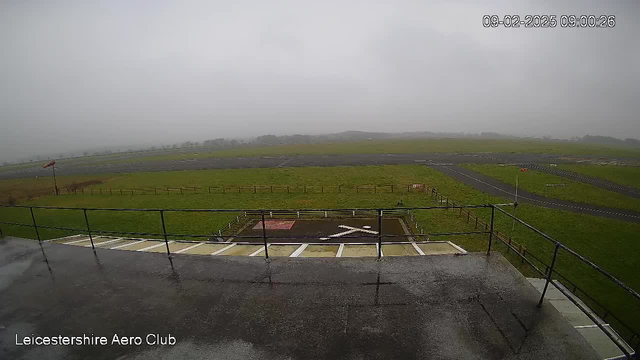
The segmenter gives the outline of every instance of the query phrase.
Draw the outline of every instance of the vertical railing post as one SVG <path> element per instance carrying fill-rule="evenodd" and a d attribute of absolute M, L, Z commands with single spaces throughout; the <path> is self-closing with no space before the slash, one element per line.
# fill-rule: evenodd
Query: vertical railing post
<path fill-rule="evenodd" d="M 491 219 L 490 228 L 489 241 L 488 246 L 487 255 L 491 255 L 490 254 L 492 243 L 494 228 L 495 209 L 495 205 L 491 205 L 492 212 L 491 213 Z"/>
<path fill-rule="evenodd" d="M 41 242 L 41 240 L 39 232 L 35 218 L 33 210 L 33 207 L 30 207 L 30 211 L 33 223 L 34 228 L 37 236 L 38 241 Z"/>
<path fill-rule="evenodd" d="M 548 272 L 547 277 L 544 288 L 542 292 L 541 297 L 537 306 L 537 307 L 541 307 L 549 284 L 552 280 L 552 277 L 555 264 L 557 257 L 558 252 L 560 245 L 557 241 L 556 244 L 551 264 Z"/>
<path fill-rule="evenodd" d="M 382 210 L 378 209 L 378 259 L 381 259 L 382 255 L 382 248 L 381 250 L 382 242 Z"/>
<path fill-rule="evenodd" d="M 92 236 L 91 230 L 89 225 L 87 213 L 87 208 L 83 209 L 84 216 L 87 229 L 89 235 L 92 248 L 95 253 L 95 247 Z"/>
<path fill-rule="evenodd" d="M 161 219 L 162 225 L 163 234 L 165 242 L 167 253 L 170 258 L 171 255 L 168 243 L 168 238 L 167 236 L 165 223 L 164 216 L 164 210 L 160 210 Z"/>
<path fill-rule="evenodd" d="M 264 245 L 265 255 L 265 259 L 267 259 L 269 258 L 268 251 L 268 243 L 266 233 L 266 226 L 265 221 L 264 210 L 261 210 L 262 229 L 263 235 Z"/>

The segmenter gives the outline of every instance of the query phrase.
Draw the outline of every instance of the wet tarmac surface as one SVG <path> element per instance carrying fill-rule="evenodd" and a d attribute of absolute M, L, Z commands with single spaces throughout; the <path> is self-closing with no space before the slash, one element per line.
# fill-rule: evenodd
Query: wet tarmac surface
<path fill-rule="evenodd" d="M 258 258 L 176 255 L 170 261 L 165 254 L 98 249 L 95 255 L 90 248 L 44 243 L 42 250 L 35 240 L 0 238 L 0 358 L 7 359 L 403 359 L 597 359 L 595 353 L 571 325 L 548 303 L 537 309 L 538 293 L 500 254 L 456 256 L 446 255 L 385 258 L 381 261 L 365 258 L 319 259 L 280 258 L 267 262 Z M 15 341 L 34 336 L 83 336 L 106 336 L 110 345 L 54 346 L 18 346 Z M 113 345 L 113 336 L 142 337 L 142 345 Z M 173 336 L 176 345 L 147 345 L 147 340 L 169 342 Z"/>

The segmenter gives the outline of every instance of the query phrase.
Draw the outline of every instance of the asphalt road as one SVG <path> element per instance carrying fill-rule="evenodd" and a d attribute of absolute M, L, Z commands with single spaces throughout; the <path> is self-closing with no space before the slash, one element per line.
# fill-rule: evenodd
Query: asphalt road
<path fill-rule="evenodd" d="M 640 199 L 640 189 L 630 186 L 619 184 L 602 179 L 553 167 L 535 164 L 523 164 L 521 166 L 567 178 L 568 179 L 585 183 L 628 196 Z"/>
<path fill-rule="evenodd" d="M 596 354 L 567 320 L 548 301 L 540 308 L 535 307 L 540 295 L 524 277 L 498 253 L 455 256 L 448 255 L 384 258 L 381 262 L 371 258 L 310 259 L 276 258 L 269 262 L 256 258 L 177 255 L 170 261 L 164 254 L 98 249 L 95 256 L 90 248 L 44 243 L 42 252 L 35 240 L 1 238 L 0 247 L 0 359 L 223 359 L 227 360 L 364 359 L 597 359 Z M 17 345 L 32 336 L 107 337 L 107 345 L 46 346 Z M 133 337 L 134 345 L 113 343 L 114 336 Z M 174 337 L 175 345 L 147 344 L 149 333 L 151 342 Z"/>
<path fill-rule="evenodd" d="M 598 206 L 544 197 L 518 188 L 518 203 L 527 203 L 538 206 L 609 218 L 640 223 L 640 212 Z M 492 195 L 502 197 L 513 202 L 515 195 L 515 191 L 512 186 L 490 177 L 471 170 L 453 165 L 447 166 L 431 166 L 435 169 L 463 183 L 473 187 L 478 190 Z"/>
<path fill-rule="evenodd" d="M 434 163 L 498 163 L 502 162 L 515 163 L 560 163 L 573 162 L 559 155 L 519 154 L 474 154 L 442 153 L 425 153 L 421 154 L 358 154 L 303 156 L 253 157 L 236 158 L 228 157 L 165 161 L 137 161 L 133 159 L 128 163 L 93 165 L 84 163 L 62 164 L 56 166 L 56 174 L 63 175 L 98 174 L 140 172 L 216 169 L 261 168 L 324 166 L 392 165 Z M 51 175 L 51 170 L 37 167 L 0 172 L 0 179 L 20 178 Z"/>

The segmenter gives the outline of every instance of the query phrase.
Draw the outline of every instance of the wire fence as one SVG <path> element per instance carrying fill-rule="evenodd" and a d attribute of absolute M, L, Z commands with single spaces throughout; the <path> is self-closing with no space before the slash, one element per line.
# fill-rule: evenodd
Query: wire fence
<path fill-rule="evenodd" d="M 165 187 L 121 188 L 64 188 L 60 189 L 60 195 L 165 195 L 212 194 L 245 194 L 268 193 L 358 193 L 423 193 L 428 191 L 428 187 L 424 184 L 413 184 L 399 185 L 395 184 L 383 185 L 367 185 L 362 185 L 222 185 L 201 187 L 195 186 Z"/>

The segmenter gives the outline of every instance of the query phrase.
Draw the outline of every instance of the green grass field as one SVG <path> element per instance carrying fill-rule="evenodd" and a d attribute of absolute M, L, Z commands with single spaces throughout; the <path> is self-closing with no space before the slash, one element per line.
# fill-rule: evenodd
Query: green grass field
<path fill-rule="evenodd" d="M 572 164 L 559 164 L 558 167 L 562 169 L 607 180 L 624 185 L 632 186 L 640 189 L 640 167 L 613 165 L 594 165 Z"/>
<path fill-rule="evenodd" d="M 525 172 L 521 172 L 519 166 L 509 166 L 478 164 L 464 164 L 463 167 L 491 177 L 511 185 L 515 188 L 516 180 L 517 175 L 519 188 L 530 192 L 536 194 L 552 198 L 615 208 L 634 210 L 640 210 L 640 200 L 587 184 L 562 177 L 538 171 L 532 170 Z M 566 184 L 566 186 L 546 186 L 546 184 Z"/>
<path fill-rule="evenodd" d="M 249 146 L 230 149 L 215 149 L 203 147 L 187 149 L 175 149 L 168 153 L 161 153 L 165 150 L 137 152 L 126 154 L 94 155 L 86 157 L 59 160 L 59 164 L 68 164 L 86 162 L 93 165 L 100 164 L 113 164 L 133 162 L 177 160 L 218 157 L 242 157 L 292 155 L 324 155 L 390 153 L 400 154 L 411 153 L 477 153 L 482 152 L 505 153 L 520 153 L 611 156 L 618 157 L 640 158 L 640 149 L 570 142 L 516 139 L 411 139 L 401 140 L 380 140 L 349 142 L 331 142 L 312 144 L 284 145 L 268 146 Z M 22 164 L 0 167 L 0 171 L 4 171 L 18 168 L 42 166 L 39 162 L 31 164 Z"/>
<path fill-rule="evenodd" d="M 390 184 L 423 183 L 437 187 L 440 192 L 459 202 L 470 204 L 499 203 L 506 199 L 490 197 L 425 166 L 410 165 L 404 166 L 384 166 L 218 170 L 123 174 L 104 176 L 105 184 L 92 185 L 88 188 L 184 186 L 302 184 L 313 185 L 358 184 L 381 185 Z M 143 195 L 81 195 L 45 196 L 30 200 L 23 200 L 22 204 L 98 208 L 218 208 L 222 209 L 297 208 L 359 208 L 394 207 L 402 195 L 405 206 L 426 206 L 435 204 L 426 193 L 417 193 L 311 193 L 255 193 Z M 637 290 L 640 286 L 634 254 L 640 250 L 636 235 L 640 232 L 640 224 L 631 223 L 521 204 L 517 211 L 519 217 L 587 257 Z M 640 330 L 640 308 L 629 297 L 580 263 L 563 254 L 559 257 L 558 269 L 609 308 Z M 93 230 L 128 232 L 162 233 L 159 213 L 148 213 L 89 211 L 89 219 Z M 165 213 L 167 232 L 179 234 L 211 234 L 226 225 L 237 214 L 183 213 Z M 506 215 L 497 215 L 495 229 L 507 233 L 516 241 L 524 245 L 529 252 L 550 263 L 553 245 L 519 224 L 512 230 L 512 221 Z M 417 220 L 427 232 L 472 231 L 475 226 L 458 217 L 456 211 L 436 210 L 422 210 L 415 213 Z M 86 225 L 81 211 L 35 209 L 35 215 L 39 225 L 82 228 Z M 488 234 L 468 236 L 448 236 L 440 239 L 453 241 L 470 251 L 486 251 Z M 28 209 L 0 208 L 0 217 L 5 221 L 32 223 Z M 5 234 L 35 238 L 33 229 L 15 226 L 1 225 Z M 496 244 L 494 249 L 503 253 L 528 276 L 534 273 L 520 264 L 518 259 L 506 253 L 504 246 Z M 42 238 L 52 238 L 74 233 L 65 231 L 41 229 Z M 486 221 L 489 217 L 488 210 L 477 210 Z M 74 181 L 72 176 L 64 181 Z M 0 180 L 0 190 L 4 186 Z"/>

